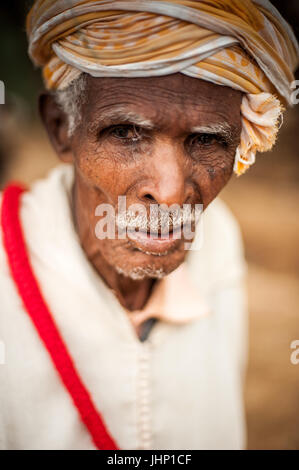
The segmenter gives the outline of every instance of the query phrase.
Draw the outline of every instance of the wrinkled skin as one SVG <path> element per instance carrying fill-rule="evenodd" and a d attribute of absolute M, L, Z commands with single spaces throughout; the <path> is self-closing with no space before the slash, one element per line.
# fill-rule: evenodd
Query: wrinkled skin
<path fill-rule="evenodd" d="M 154 202 L 161 204 L 203 204 L 205 209 L 228 182 L 232 174 L 235 152 L 240 140 L 241 126 L 240 110 L 242 94 L 238 91 L 179 74 L 162 77 L 129 79 L 121 78 L 87 78 L 87 90 L 88 98 L 82 107 L 82 120 L 70 139 L 67 134 L 67 119 L 49 94 L 42 95 L 40 99 L 41 114 L 51 141 L 59 157 L 66 162 L 72 162 L 75 167 L 74 200 L 73 209 L 75 225 L 87 257 L 108 286 L 114 290 L 121 303 L 130 310 L 140 309 L 144 306 L 150 294 L 154 280 L 150 278 L 136 281 L 117 273 L 116 266 L 127 272 L 137 267 L 160 269 L 167 275 L 182 263 L 186 255 L 183 241 L 179 240 L 175 247 L 166 256 L 156 256 L 139 251 L 127 240 L 98 240 L 95 235 L 95 226 L 99 219 L 95 214 L 95 208 L 102 203 L 109 203 L 116 207 L 119 195 L 127 196 L 127 204 L 142 203 L 147 207 Z M 154 125 L 153 129 L 144 129 L 116 119 L 105 118 L 121 105 L 129 113 L 137 114 Z M 194 128 L 224 123 L 230 126 L 230 138 L 225 141 L 219 136 L 193 132 Z"/>

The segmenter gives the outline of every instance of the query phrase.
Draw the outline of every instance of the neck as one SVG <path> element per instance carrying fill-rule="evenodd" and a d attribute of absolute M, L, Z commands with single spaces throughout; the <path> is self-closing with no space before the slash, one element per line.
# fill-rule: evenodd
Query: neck
<path fill-rule="evenodd" d="M 151 295 L 152 289 L 156 281 L 153 279 L 147 278 L 143 280 L 134 280 L 121 274 L 118 274 L 114 268 L 108 265 L 102 257 L 99 255 L 94 259 L 90 259 L 90 261 L 98 273 L 110 289 L 114 291 L 120 303 L 127 309 L 131 311 L 143 309 Z"/>

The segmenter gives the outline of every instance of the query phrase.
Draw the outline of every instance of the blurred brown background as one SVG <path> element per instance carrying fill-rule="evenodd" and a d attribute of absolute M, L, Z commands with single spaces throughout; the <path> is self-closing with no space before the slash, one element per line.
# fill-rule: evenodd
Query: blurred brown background
<path fill-rule="evenodd" d="M 298 247 L 299 225 L 298 211 L 299 201 L 299 155 L 297 139 L 299 131 L 299 105 L 287 112 L 276 149 L 270 153 L 258 156 L 256 165 L 245 175 L 240 178 L 234 178 L 222 194 L 223 199 L 227 202 L 239 221 L 243 232 L 249 269 L 248 281 L 250 308 L 250 345 L 249 366 L 246 387 L 246 404 L 248 427 L 248 448 L 253 449 L 299 449 L 299 367 L 290 363 L 291 345 L 292 340 L 299 340 L 299 251 Z M 24 16 L 31 2 L 11 0 L 8 6 L 0 4 L 0 78 L 6 85 L 7 105 L 0 105 L 0 187 L 12 179 L 30 183 L 37 178 L 45 176 L 50 168 L 57 164 L 56 158 L 38 121 L 36 107 L 37 92 L 42 89 L 39 73 L 33 69 L 26 55 L 26 39 L 24 31 Z M 292 24 L 298 35 L 299 17 L 299 1 L 272 1 Z"/>

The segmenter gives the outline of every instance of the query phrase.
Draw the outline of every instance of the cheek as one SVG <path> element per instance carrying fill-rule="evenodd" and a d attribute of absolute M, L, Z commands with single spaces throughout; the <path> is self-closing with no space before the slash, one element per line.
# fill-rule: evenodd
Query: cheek
<path fill-rule="evenodd" d="M 124 153 L 121 148 L 117 148 L 108 144 L 100 146 L 91 142 L 87 142 L 78 147 L 74 153 L 75 158 L 74 160 L 78 173 L 85 179 L 86 184 L 96 189 L 105 195 L 104 199 L 113 201 L 117 200 L 117 196 L 124 193 L 128 185 L 132 180 L 136 171 L 136 163 L 134 159 L 127 155 L 128 152 Z"/>
<path fill-rule="evenodd" d="M 231 178 L 233 171 L 235 151 L 215 155 L 210 159 L 206 159 L 206 161 L 202 161 L 194 166 L 193 178 L 199 188 L 203 204 L 205 208 L 215 199 Z"/>

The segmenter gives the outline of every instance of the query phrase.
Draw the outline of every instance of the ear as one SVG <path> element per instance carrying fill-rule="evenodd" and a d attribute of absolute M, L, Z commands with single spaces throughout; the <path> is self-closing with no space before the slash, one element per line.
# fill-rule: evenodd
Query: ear
<path fill-rule="evenodd" d="M 71 149 L 71 140 L 68 134 L 68 119 L 66 115 L 57 104 L 53 96 L 49 93 L 42 93 L 39 97 L 39 110 L 41 118 L 48 134 L 50 140 L 57 154 L 61 160 L 68 163 L 73 161 L 73 155 Z"/>

